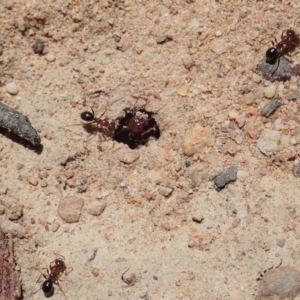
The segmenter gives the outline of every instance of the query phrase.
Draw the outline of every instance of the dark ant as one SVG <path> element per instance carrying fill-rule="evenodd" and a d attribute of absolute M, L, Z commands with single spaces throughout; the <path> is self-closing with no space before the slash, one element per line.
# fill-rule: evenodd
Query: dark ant
<path fill-rule="evenodd" d="M 111 121 L 111 123 L 106 117 L 105 119 L 101 119 L 105 112 L 98 118 L 96 117 L 94 111 L 92 107 L 90 107 L 92 112 L 86 111 L 80 114 L 81 118 L 81 119 L 89 123 L 84 124 L 86 130 L 89 131 L 90 127 L 89 128 L 86 126 L 90 126 L 92 124 L 96 124 L 97 130 L 106 136 L 111 137 L 115 136 L 114 135 L 116 125 L 115 121 Z"/>
<path fill-rule="evenodd" d="M 42 285 L 41 288 L 44 293 L 44 296 L 47 298 L 51 297 L 54 293 L 54 284 L 58 285 L 59 288 L 62 293 L 65 297 L 67 299 L 66 295 L 65 294 L 61 288 L 59 282 L 59 280 L 63 273 L 67 274 L 66 269 L 67 271 L 67 268 L 64 261 L 65 259 L 62 255 L 55 253 L 55 254 L 58 258 L 55 259 L 55 260 L 50 263 L 49 268 L 45 269 L 47 270 L 47 275 L 43 274 L 41 274 L 41 275 L 37 281 L 38 282 L 42 275 L 45 279 L 45 280 Z M 74 268 L 69 268 L 71 269 L 68 273 Z"/>
<path fill-rule="evenodd" d="M 135 149 L 140 145 L 144 145 L 148 141 L 151 136 L 157 139 L 160 137 L 160 130 L 153 116 L 158 112 L 152 112 L 147 110 L 143 108 L 137 109 L 135 104 L 134 109 L 128 108 L 124 108 L 125 116 L 123 117 L 118 117 L 118 125 L 115 131 L 114 140 L 127 144 L 131 149 Z M 148 104 L 146 103 L 144 107 Z"/>
<path fill-rule="evenodd" d="M 275 41 L 276 42 L 272 41 L 273 46 L 269 48 L 266 52 L 266 63 L 274 65 L 278 60 L 278 64 L 276 70 L 271 74 L 273 75 L 276 71 L 279 65 L 280 59 L 283 55 L 293 50 L 299 43 L 298 36 L 293 28 L 290 28 L 290 29 L 283 31 L 281 35 L 281 41 L 277 42 L 276 38 L 275 37 Z M 299 17 L 294 21 L 294 26 L 296 21 Z"/>

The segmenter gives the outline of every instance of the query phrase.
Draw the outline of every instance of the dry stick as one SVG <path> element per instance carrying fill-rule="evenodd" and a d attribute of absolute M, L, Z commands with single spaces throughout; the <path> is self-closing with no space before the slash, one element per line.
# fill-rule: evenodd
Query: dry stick
<path fill-rule="evenodd" d="M 40 145 L 41 141 L 39 136 L 35 128 L 33 128 L 28 119 L 26 116 L 2 103 L 0 103 L 0 127 L 4 128 L 13 133 L 26 140 L 30 142 L 35 146 L 36 146 Z"/>

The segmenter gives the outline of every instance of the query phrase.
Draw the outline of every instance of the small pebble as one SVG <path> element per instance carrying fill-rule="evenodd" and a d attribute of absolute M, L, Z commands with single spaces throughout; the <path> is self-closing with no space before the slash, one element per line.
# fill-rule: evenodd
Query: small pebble
<path fill-rule="evenodd" d="M 15 82 L 11 82 L 6 85 L 6 90 L 9 94 L 14 95 L 16 95 L 18 92 L 19 91 L 18 87 Z"/>
<path fill-rule="evenodd" d="M 46 186 L 47 188 L 48 184 L 46 179 L 43 179 L 41 182 L 41 187 L 45 188 Z"/>
<path fill-rule="evenodd" d="M 279 131 L 273 130 L 267 128 L 262 131 L 258 140 L 257 141 L 257 146 L 261 152 L 267 156 L 271 156 L 277 153 L 279 149 L 279 145 L 281 137 L 281 135 Z"/>
<path fill-rule="evenodd" d="M 144 49 L 143 45 L 139 44 L 138 43 L 135 47 L 135 50 L 137 54 L 141 54 L 142 53 Z"/>
<path fill-rule="evenodd" d="M 5 0 L 3 3 L 4 7 L 7 9 L 11 10 L 12 9 L 14 4 L 14 0 Z"/>
<path fill-rule="evenodd" d="M 104 203 L 101 203 L 97 205 L 92 206 L 87 209 L 87 212 L 91 215 L 96 216 L 100 216 L 103 212 L 106 206 L 106 202 L 102 202 Z"/>
<path fill-rule="evenodd" d="M 186 155 L 190 156 L 199 153 L 203 152 L 205 147 L 210 147 L 214 146 L 215 142 L 215 140 L 214 131 L 209 127 L 203 127 L 199 125 L 198 125 L 192 129 L 191 132 L 188 133 L 186 137 L 184 137 L 183 143 L 182 148 L 183 146 L 183 151 Z"/>
<path fill-rule="evenodd" d="M 241 221 L 241 218 L 235 218 L 232 223 L 232 227 L 235 228 L 236 228 L 240 225 Z"/>
<path fill-rule="evenodd" d="M 81 214 L 81 211 L 84 205 L 84 200 L 81 198 L 74 196 L 70 196 L 68 197 L 62 198 L 59 202 L 58 208 L 57 210 L 59 215 L 65 222 L 70 223 L 78 222 Z"/>
<path fill-rule="evenodd" d="M 254 72 L 252 79 L 253 77 L 253 81 L 256 83 L 260 83 L 262 81 L 262 77 L 255 73 Z"/>
<path fill-rule="evenodd" d="M 54 62 L 56 58 L 54 54 L 55 53 L 50 52 L 45 55 L 45 59 L 49 62 Z"/>
<path fill-rule="evenodd" d="M 156 39 L 157 44 L 162 44 L 173 39 L 172 36 L 165 34 L 159 34 L 161 33 L 157 34 L 155 39 Z"/>
<path fill-rule="evenodd" d="M 237 177 L 237 168 L 234 166 L 232 166 L 228 168 L 214 177 L 213 180 L 215 184 L 215 188 L 218 192 L 219 191 L 225 187 L 228 183 L 236 181 Z"/>
<path fill-rule="evenodd" d="M 117 157 L 120 162 L 127 164 L 131 164 L 137 160 L 139 159 L 140 155 L 138 150 L 125 149 L 121 149 L 117 154 Z"/>
<path fill-rule="evenodd" d="M 225 40 L 216 38 L 217 39 L 212 40 L 209 45 L 210 50 L 211 50 L 215 53 L 219 55 L 225 53 L 226 51 L 227 46 Z"/>
<path fill-rule="evenodd" d="M 184 67 L 188 70 L 190 70 L 193 65 L 195 64 L 191 57 L 192 56 L 188 56 L 183 59 L 183 63 Z"/>
<path fill-rule="evenodd" d="M 264 95 L 265 97 L 270 99 L 274 97 L 276 92 L 276 85 L 274 84 L 272 84 L 268 86 L 263 89 L 264 93 Z"/>
<path fill-rule="evenodd" d="M 231 110 L 228 112 L 228 116 L 230 120 L 235 120 L 238 116 L 238 112 L 235 110 Z"/>
<path fill-rule="evenodd" d="M 27 179 L 30 184 L 34 186 L 38 186 L 37 185 L 39 181 L 38 181 L 37 177 L 36 177 L 32 175 L 33 176 L 28 176 L 28 178 Z"/>
<path fill-rule="evenodd" d="M 113 26 L 114 24 L 114 19 L 113 18 L 109 18 L 107 21 L 109 25 Z"/>
<path fill-rule="evenodd" d="M 7 193 L 8 189 L 8 188 L 5 184 L 1 183 L 0 184 L 0 195 L 5 195 Z"/>
<path fill-rule="evenodd" d="M 255 94 L 252 92 L 249 93 L 244 95 L 243 100 L 245 104 L 250 105 L 254 103 L 255 99 Z"/>
<path fill-rule="evenodd" d="M 162 186 L 160 188 L 159 186 L 158 192 L 162 195 L 166 197 L 167 197 L 172 193 L 173 189 L 171 188 L 166 187 Z"/>
<path fill-rule="evenodd" d="M 93 268 L 92 271 L 92 273 L 94 277 L 98 277 L 100 273 L 98 268 Z"/>
<path fill-rule="evenodd" d="M 44 43 L 41 39 L 37 39 L 35 43 L 32 47 L 35 53 L 38 54 L 43 54 L 44 48 Z"/>
<path fill-rule="evenodd" d="M 300 95 L 299 91 L 295 90 L 295 91 L 290 92 L 288 96 L 287 95 L 287 100 L 292 101 L 292 100 L 296 100 L 300 99 Z"/>
<path fill-rule="evenodd" d="M 300 161 L 297 159 L 296 159 L 293 164 L 293 173 L 294 177 L 299 178 L 300 176 Z"/>
<path fill-rule="evenodd" d="M 242 170 L 238 170 L 237 173 L 237 178 L 240 179 L 247 179 L 245 178 L 249 177 L 249 172 Z"/>
<path fill-rule="evenodd" d="M 74 171 L 71 169 L 67 169 L 64 173 L 66 178 L 69 179 L 74 177 Z"/>
<path fill-rule="evenodd" d="M 59 229 L 60 225 L 57 221 L 53 221 L 55 222 L 52 222 L 51 227 L 52 232 L 55 232 Z"/>
<path fill-rule="evenodd" d="M 281 97 L 276 97 L 270 101 L 265 105 L 261 111 L 261 114 L 266 117 L 269 117 L 281 104 Z"/>
<path fill-rule="evenodd" d="M 198 214 L 200 215 L 194 216 L 196 215 L 192 216 L 192 221 L 196 223 L 200 223 L 199 224 L 203 222 L 205 218 L 204 217 L 202 214 Z"/>
<path fill-rule="evenodd" d="M 184 85 L 177 88 L 177 94 L 184 97 L 187 96 L 188 92 L 188 87 Z"/>
<path fill-rule="evenodd" d="M 276 241 L 277 246 L 282 247 L 280 248 L 284 247 L 286 240 L 285 238 L 278 238 Z"/>

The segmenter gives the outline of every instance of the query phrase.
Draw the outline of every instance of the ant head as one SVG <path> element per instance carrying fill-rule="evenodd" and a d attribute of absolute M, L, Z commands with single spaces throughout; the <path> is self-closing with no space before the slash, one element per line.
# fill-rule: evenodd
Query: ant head
<path fill-rule="evenodd" d="M 82 113 L 81 112 L 81 116 L 80 114 L 82 120 L 87 121 L 85 122 L 90 122 L 94 120 L 94 114 L 92 112 L 86 111 Z"/>
<path fill-rule="evenodd" d="M 128 123 L 128 128 L 134 132 L 139 132 L 143 130 L 144 126 L 146 126 L 148 123 L 148 119 L 138 118 L 140 117 L 135 116 L 131 118 Z"/>
<path fill-rule="evenodd" d="M 42 285 L 42 289 L 45 295 L 46 294 L 50 294 L 53 290 L 53 285 L 52 281 L 48 279 L 47 281 L 46 279 Z"/>
<path fill-rule="evenodd" d="M 55 265 L 62 268 L 63 267 L 65 267 L 65 263 L 60 259 L 55 259 Z"/>
<path fill-rule="evenodd" d="M 270 47 L 266 52 L 266 62 L 270 64 L 274 64 L 279 55 L 278 51 L 276 47 Z"/>

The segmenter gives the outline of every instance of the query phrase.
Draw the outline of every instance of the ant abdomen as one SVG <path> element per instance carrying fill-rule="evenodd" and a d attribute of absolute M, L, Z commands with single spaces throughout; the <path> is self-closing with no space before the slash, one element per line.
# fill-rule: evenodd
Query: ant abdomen
<path fill-rule="evenodd" d="M 54 289 L 53 284 L 51 280 L 45 280 L 43 284 L 42 285 L 42 291 L 44 292 L 45 296 L 49 297 L 50 296 L 54 293 Z"/>
<path fill-rule="evenodd" d="M 278 57 L 278 55 L 279 55 L 276 47 L 270 47 L 266 52 L 266 62 L 270 64 L 274 64 L 276 61 Z"/>
<path fill-rule="evenodd" d="M 86 112 L 81 113 L 81 115 L 80 115 L 82 120 L 87 121 L 85 122 L 90 122 L 94 120 L 94 114 L 88 111 L 84 111 Z"/>

